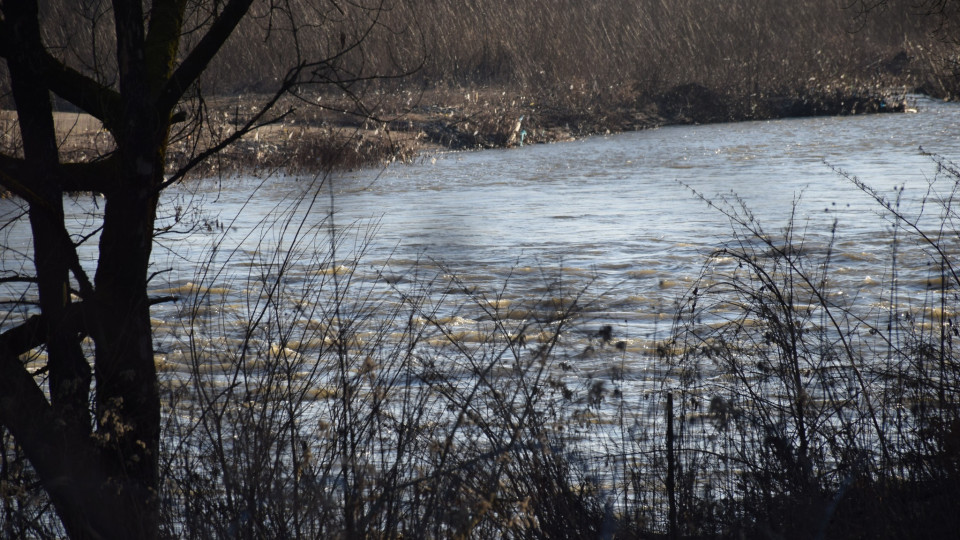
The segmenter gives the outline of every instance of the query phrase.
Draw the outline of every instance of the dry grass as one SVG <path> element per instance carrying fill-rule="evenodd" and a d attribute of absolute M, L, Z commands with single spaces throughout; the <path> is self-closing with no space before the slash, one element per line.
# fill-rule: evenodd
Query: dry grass
<path fill-rule="evenodd" d="M 206 175 L 221 169 L 356 167 L 412 158 L 419 151 L 439 147 L 459 149 L 516 145 L 525 130 L 524 143 L 551 142 L 589 135 L 640 129 L 666 124 L 729 121 L 803 115 L 896 111 L 904 91 L 919 90 L 946 97 L 957 93 L 956 49 L 937 34 L 938 20 L 913 7 L 892 3 L 863 17 L 831 0 L 806 0 L 782 5 L 756 0 L 717 2 L 647 0 L 625 4 L 617 0 L 592 2 L 477 0 L 466 2 L 362 2 L 344 6 L 291 2 L 292 19 L 281 22 L 266 11 L 246 21 L 207 73 L 198 91 L 207 96 L 206 110 L 190 109 L 193 124 L 174 140 L 171 156 L 181 161 L 202 143 L 228 131 L 238 103 L 243 110 L 284 77 L 293 57 L 333 59 L 311 71 L 287 104 L 297 110 L 284 124 L 248 138 L 200 171 Z M 92 23 L 79 8 L 52 3 L 58 26 L 49 29 L 50 46 L 76 67 L 94 65 L 90 58 L 110 51 L 109 16 Z M 65 153 L 72 158 L 91 158 L 110 150 L 110 140 L 84 121 L 74 126 L 66 116 L 59 129 L 72 135 L 65 139 Z M 99 62 L 99 78 L 111 85 L 113 67 Z M 194 35 L 183 38 L 188 47 Z M 5 144 L 12 142 L 7 128 Z"/>

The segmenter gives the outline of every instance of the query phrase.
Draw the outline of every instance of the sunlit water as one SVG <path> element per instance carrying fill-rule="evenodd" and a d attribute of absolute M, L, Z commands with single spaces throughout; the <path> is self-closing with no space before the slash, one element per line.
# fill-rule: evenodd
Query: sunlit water
<path fill-rule="evenodd" d="M 432 276 L 439 276 L 430 291 L 448 323 L 468 329 L 474 318 L 455 319 L 458 304 L 484 298 L 500 306 L 521 306 L 536 299 L 553 298 L 567 303 L 583 289 L 585 305 L 577 348 L 589 347 L 592 333 L 607 324 L 629 352 L 648 350 L 650 341 L 668 334 L 676 300 L 691 288 L 709 254 L 731 238 L 731 220 L 696 196 L 695 191 L 715 202 L 734 193 L 740 197 L 768 233 L 778 234 L 794 215 L 795 228 L 814 245 L 824 246 L 837 222 L 834 290 L 848 294 L 889 279 L 892 233 L 879 205 L 834 169 L 844 170 L 892 197 L 896 186 L 905 186 L 903 209 L 917 212 L 937 166 L 922 150 L 953 159 L 960 157 L 960 106 L 917 98 L 917 114 L 798 119 L 699 126 L 682 126 L 519 149 L 427 155 L 416 163 L 318 178 L 273 177 L 212 180 L 171 189 L 162 204 L 160 224 L 198 225 L 191 234 L 163 234 L 155 247 L 153 293 L 185 295 L 200 285 L 217 288 L 209 300 L 211 317 L 233 311 L 236 329 L 227 317 L 216 324 L 224 336 L 238 331 L 255 284 L 269 281 L 276 247 L 286 250 L 300 237 L 283 283 L 315 287 L 309 277 L 351 270 L 361 295 L 373 290 L 385 295 Z M 4 229 L 3 272 L 19 270 L 17 252 L 29 252 L 25 223 Z M 67 205 L 73 231 L 79 235 L 93 223 L 85 214 L 103 206 L 95 198 L 81 196 Z M 157 327 L 173 326 L 184 316 L 176 303 L 157 305 L 152 312 Z M 332 227 L 342 235 L 337 254 L 330 255 L 327 233 Z M 13 201 L 3 200 L 0 209 L 7 218 L 17 211 Z M 3 296 L 14 300 L 21 291 L 9 284 Z M 158 354 L 169 354 L 177 345 L 160 342 Z M 532 312 L 519 310 L 506 316 L 518 320 Z M 15 312 L 6 319 L 7 326 L 22 318 Z M 914 284 L 920 290 L 925 276 L 918 272 Z M 93 271 L 92 250 L 85 266 Z"/>
<path fill-rule="evenodd" d="M 742 198 L 767 232 L 775 235 L 787 224 L 796 203 L 795 227 L 811 238 L 826 238 L 835 219 L 838 223 L 838 264 L 849 281 L 837 287 L 854 289 L 884 271 L 892 236 L 878 204 L 832 168 L 839 168 L 892 197 L 894 186 L 906 186 L 904 209 L 917 210 L 937 167 L 919 148 L 952 159 L 960 145 L 960 107 L 920 99 L 917 114 L 800 119 L 668 128 L 513 150 L 455 153 L 427 157 L 414 164 L 339 175 L 322 188 L 308 226 L 326 221 L 332 205 L 335 225 L 362 231 L 375 227 L 364 262 L 368 268 L 388 267 L 391 274 L 401 276 L 412 271 L 411 264 L 439 264 L 485 294 L 496 295 L 505 280 L 531 274 L 529 288 L 545 284 L 540 271 L 569 276 L 569 287 L 592 280 L 591 291 L 600 298 L 594 314 L 620 324 L 617 335 L 636 338 L 651 331 L 647 318 L 658 309 L 665 312 L 698 274 L 707 254 L 732 237 L 729 219 L 694 196 L 693 189 L 713 200 L 734 193 Z M 226 223 L 241 214 L 225 244 L 229 246 L 262 219 L 316 184 L 307 179 L 272 178 L 247 202 L 249 192 L 260 180 L 224 181 L 216 201 L 207 192 L 203 208 Z M 248 250 L 263 249 L 260 233 L 245 241 Z M 200 235 L 191 241 L 201 250 L 209 246 L 209 240 Z M 190 276 L 193 270 L 180 268 L 181 275 Z"/>

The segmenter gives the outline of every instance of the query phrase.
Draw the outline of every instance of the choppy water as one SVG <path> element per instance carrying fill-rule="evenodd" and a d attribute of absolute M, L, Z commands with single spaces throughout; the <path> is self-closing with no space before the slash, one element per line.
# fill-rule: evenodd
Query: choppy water
<path fill-rule="evenodd" d="M 206 400 L 223 400 L 225 413 L 256 403 L 265 411 L 287 410 L 306 422 L 301 441 L 331 438 L 326 419 L 339 417 L 336 402 L 357 396 L 351 414 L 367 406 L 378 432 L 358 460 L 364 463 L 397 460 L 392 417 L 430 434 L 459 411 L 497 419 L 526 396 L 550 396 L 538 419 L 549 423 L 548 430 L 585 443 L 569 455 L 600 485 L 616 491 L 628 469 L 635 466 L 650 487 L 662 484 L 656 451 L 663 434 L 663 390 L 674 391 L 679 376 L 650 352 L 671 332 L 676 299 L 690 292 L 711 252 L 735 238 L 729 219 L 715 206 L 736 194 L 773 238 L 793 219 L 795 247 L 819 260 L 832 245 L 830 274 L 824 292 L 840 305 L 857 307 L 857 315 L 835 331 L 863 338 L 854 345 L 870 353 L 886 319 L 910 315 L 928 326 L 956 314 L 936 289 L 937 264 L 900 230 L 896 245 L 893 226 L 879 204 L 835 169 L 854 174 L 887 198 L 902 197 L 900 209 L 929 234 L 939 234 L 943 208 L 936 200 L 951 197 L 957 188 L 948 176 L 936 184 L 937 164 L 925 151 L 960 161 L 960 106 L 918 99 L 918 114 L 804 119 L 669 128 L 523 149 L 425 156 L 419 163 L 319 178 L 270 177 L 211 180 L 176 187 L 165 193 L 158 225 L 171 227 L 155 243 L 150 294 L 180 298 L 152 307 L 157 363 L 171 407 L 163 409 L 173 437 L 205 431 L 191 399 L 214 386 Z M 826 352 L 812 351 L 799 375 L 819 437 L 858 424 L 859 404 L 869 396 L 877 406 L 900 410 L 911 399 L 863 366 L 839 365 Z M 736 460 L 725 459 L 732 448 L 760 449 L 759 441 L 736 441 L 706 425 L 737 410 L 722 397 L 730 375 L 703 365 L 702 380 L 684 388 L 691 405 L 678 405 L 691 423 L 685 445 L 706 450 L 686 466 L 722 478 L 732 494 L 742 475 Z M 31 273 L 29 227 L 16 200 L 0 199 L 0 278 Z M 97 221 L 103 201 L 88 195 L 67 201 L 68 225 L 77 238 L 90 235 L 80 251 L 89 272 L 94 271 Z M 30 315 L 34 291 L 23 283 L 0 279 L 0 331 Z M 555 313 L 580 301 L 581 318 L 547 361 L 536 343 L 557 327 Z M 756 402 L 782 413 L 793 407 L 782 379 L 747 375 L 746 383 L 764 395 Z M 891 445 L 922 430 L 898 413 L 883 420 Z M 448 433 L 465 446 L 497 441 L 458 419 Z M 952 214 L 939 244 L 954 261 L 960 251 Z M 882 436 L 872 424 L 859 444 L 874 450 Z M 889 293 L 895 244 L 899 285 L 896 299 Z M 806 314 L 804 329 L 818 324 L 815 304 Z M 865 361 L 883 363 L 881 348 Z M 608 326 L 612 344 L 597 339 Z M 573 405 L 554 415 L 552 404 Z M 843 471 L 827 456 L 830 470 Z"/>
<path fill-rule="evenodd" d="M 423 157 L 418 163 L 337 175 L 326 179 L 276 177 L 207 181 L 170 190 L 163 204 L 161 224 L 171 224 L 175 216 L 200 227 L 192 233 L 161 236 L 155 249 L 156 293 L 185 293 L 199 284 L 220 288 L 215 312 L 244 310 L 252 284 L 277 269 L 266 267 L 278 245 L 288 249 L 297 230 L 300 237 L 284 282 L 291 286 L 316 287 L 316 275 L 335 275 L 334 267 L 355 268 L 354 281 L 366 285 L 361 291 L 382 291 L 435 273 L 443 276 L 428 293 L 453 298 L 462 289 L 516 307 L 533 297 L 568 298 L 589 284 L 587 318 L 594 328 L 611 323 L 616 338 L 639 344 L 668 328 L 672 306 L 698 275 L 707 254 L 731 238 L 730 220 L 693 194 L 694 189 L 713 201 L 735 192 L 769 233 L 784 228 L 796 204 L 795 223 L 812 245 L 825 243 L 835 219 L 839 233 L 836 243 L 836 289 L 854 291 L 886 279 L 892 235 L 877 203 L 830 167 L 854 174 L 881 192 L 892 194 L 895 186 L 905 186 L 903 208 L 917 210 L 937 167 L 920 149 L 950 158 L 960 158 L 960 106 L 917 98 L 918 114 L 799 119 L 667 128 L 521 149 L 443 154 Z M 25 223 L 4 229 L 3 272 L 18 269 L 17 251 L 29 252 Z M 68 205 L 74 230 L 78 235 L 93 223 L 86 215 L 100 207 L 94 198 L 80 197 Z M 153 311 L 160 326 L 182 316 L 175 305 L 159 305 Z M 342 236 L 339 251 L 331 260 L 326 233 L 333 224 Z M 17 211 L 13 201 L 0 201 L 0 215 L 9 216 Z M 15 297 L 21 292 L 8 287 L 3 296 Z M 358 249 L 364 252 L 358 266 L 352 261 Z"/>
<path fill-rule="evenodd" d="M 411 271 L 411 261 L 443 263 L 469 283 L 493 293 L 519 268 L 563 269 L 573 282 L 595 277 L 593 288 L 619 320 L 642 320 L 657 306 L 669 306 L 698 273 L 706 254 L 731 237 L 729 219 L 694 196 L 690 187 L 712 199 L 731 192 L 741 196 L 766 230 L 774 234 L 784 227 L 797 200 L 796 225 L 812 238 L 827 236 L 834 220 L 838 220 L 840 259 L 851 289 L 880 272 L 891 241 L 888 223 L 878 217 L 879 205 L 829 166 L 839 167 L 889 195 L 895 186 L 905 186 L 905 207 L 916 207 L 937 167 L 920 149 L 953 158 L 960 147 L 960 107 L 919 99 L 919 114 L 802 119 L 676 127 L 512 150 L 444 154 L 380 171 L 365 171 L 333 177 L 313 210 L 315 224 L 326 218 L 332 201 L 335 222 L 339 227 L 377 228 L 365 262 L 376 268 L 391 260 L 390 271 L 400 276 Z M 269 180 L 242 212 L 236 237 L 300 193 L 309 182 L 278 178 Z M 254 180 L 224 183 L 218 200 L 203 207 L 226 221 L 238 213 Z M 651 330 L 642 324 L 628 331 L 636 334 Z"/>

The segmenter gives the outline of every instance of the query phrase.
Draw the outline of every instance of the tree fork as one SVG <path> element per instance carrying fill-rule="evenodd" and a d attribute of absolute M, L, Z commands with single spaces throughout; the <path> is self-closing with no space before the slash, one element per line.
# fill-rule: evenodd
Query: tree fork
<path fill-rule="evenodd" d="M 36 284 L 42 312 L 0 335 L 0 422 L 11 431 L 37 472 L 70 538 L 155 538 L 159 531 L 159 448 L 161 429 L 159 386 L 155 364 L 147 282 L 159 196 L 165 186 L 164 171 L 172 113 L 186 90 L 197 80 L 249 10 L 253 0 L 230 0 L 213 4 L 208 23 L 190 51 L 181 57 L 179 49 L 188 1 L 156 0 L 148 3 L 112 1 L 116 47 L 116 83 L 106 83 L 78 71 L 51 54 L 43 44 L 37 0 L 0 1 L 0 55 L 7 63 L 24 144 L 23 156 L 0 154 L 0 183 L 27 202 L 35 253 Z M 50 92 L 101 120 L 116 142 L 116 150 L 92 162 L 60 163 Z M 100 193 L 105 197 L 96 273 L 91 284 L 85 274 L 64 221 L 63 194 L 79 190 Z M 40 373 L 29 372 L 19 355 L 43 344 L 47 347 L 49 392 L 44 391 Z M 293 74 L 249 124 L 198 157 L 205 158 L 259 125 L 258 120 L 294 82 Z M 81 345 L 84 336 L 93 337 L 93 370 Z M 71 272 L 82 301 L 72 302 Z M 89 408 L 93 387 L 93 417 Z"/>

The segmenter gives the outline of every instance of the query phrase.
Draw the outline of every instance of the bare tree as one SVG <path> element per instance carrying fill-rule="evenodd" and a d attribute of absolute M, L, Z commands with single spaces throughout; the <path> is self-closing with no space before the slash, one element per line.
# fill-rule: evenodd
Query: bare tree
<path fill-rule="evenodd" d="M 931 18 L 936 23 L 931 28 L 932 35 L 942 42 L 957 45 L 960 41 L 956 32 L 960 23 L 960 2 L 953 0 L 852 0 L 841 4 L 854 9 L 861 23 L 867 17 L 894 17 L 905 18 L 918 16 Z"/>
<path fill-rule="evenodd" d="M 6 101 L 15 105 L 19 143 L 0 152 L 0 186 L 24 203 L 32 235 L 32 271 L 2 276 L 3 281 L 23 281 L 38 304 L 29 317 L 0 334 L 0 422 L 11 434 L 35 470 L 67 533 L 74 538 L 153 538 L 158 534 L 158 450 L 161 434 L 161 415 L 147 287 L 159 197 L 163 189 L 182 178 L 190 169 L 254 129 L 285 115 L 271 112 L 282 94 L 314 83 L 333 84 L 343 89 L 370 76 L 358 62 L 349 63 L 376 24 L 384 2 L 257 3 L 252 0 L 193 2 L 182 0 L 87 2 L 76 5 L 42 5 L 36 0 L 1 0 L 0 5 L 0 56 L 7 62 L 0 88 L 10 89 Z M 283 33 L 287 67 L 258 107 L 229 129 L 209 138 L 172 169 L 167 151 L 177 131 L 205 125 L 197 96 L 198 83 L 237 28 L 255 18 L 265 39 Z M 99 229 L 99 252 L 93 276 L 84 270 L 64 219 L 63 196 L 75 192 L 93 192 L 106 200 Z M 103 152 L 70 163 L 59 149 L 54 102 L 70 104 L 101 121 L 113 143 Z M 351 31 L 329 34 L 330 14 L 345 22 L 348 8 L 361 13 Z M 39 347 L 46 350 L 46 366 L 30 370 L 20 356 Z M 313 48 L 302 46 L 308 34 Z"/>

